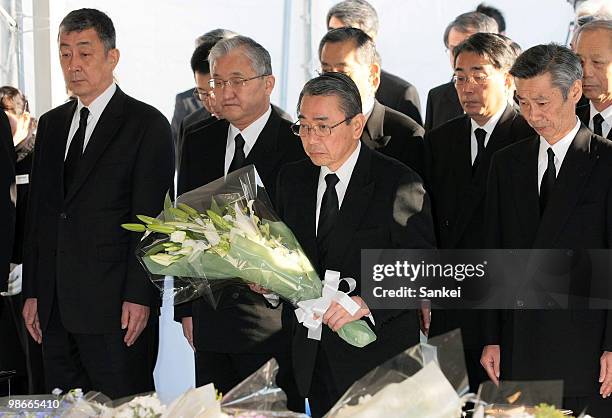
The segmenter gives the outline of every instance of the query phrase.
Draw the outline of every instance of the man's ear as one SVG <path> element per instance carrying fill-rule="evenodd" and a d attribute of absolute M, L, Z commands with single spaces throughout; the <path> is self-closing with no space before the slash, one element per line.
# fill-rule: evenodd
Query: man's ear
<path fill-rule="evenodd" d="M 109 62 L 113 65 L 113 69 L 115 68 L 119 61 L 120 55 L 120 53 L 118 49 L 116 48 L 114 48 L 108 51 Z"/>
<path fill-rule="evenodd" d="M 358 113 L 360 114 L 355 115 L 351 121 L 350 123 L 353 129 L 352 134 L 353 132 L 353 138 L 356 139 L 360 139 L 364 130 L 366 121 L 365 117 L 362 113 Z"/>
<path fill-rule="evenodd" d="M 569 90 L 568 97 L 574 104 L 577 104 L 580 99 L 582 95 L 582 80 L 575 80 L 573 84 L 571 86 Z"/>
<path fill-rule="evenodd" d="M 265 76 L 264 81 L 265 79 L 265 85 L 266 93 L 270 96 L 275 85 L 275 77 L 272 75 L 267 75 L 269 76 Z"/>
<path fill-rule="evenodd" d="M 380 64 L 376 63 L 372 63 L 370 67 L 370 73 L 369 75 L 371 83 L 374 89 L 375 93 L 379 87 L 380 83 L 381 72 L 381 68 Z"/>

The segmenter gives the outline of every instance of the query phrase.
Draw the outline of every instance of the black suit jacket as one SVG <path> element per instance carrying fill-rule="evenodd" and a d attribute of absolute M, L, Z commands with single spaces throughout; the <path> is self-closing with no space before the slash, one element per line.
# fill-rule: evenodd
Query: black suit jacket
<path fill-rule="evenodd" d="M 208 113 L 203 107 L 202 103 L 194 97 L 193 93 L 194 89 L 192 88 L 185 91 L 178 93 L 175 98 L 175 103 L 173 115 L 171 122 L 172 136 L 175 145 L 176 145 L 179 137 L 181 123 L 185 117 L 201 109 L 208 114 Z"/>
<path fill-rule="evenodd" d="M 5 112 L 0 109 L 0 194 L 1 198 L 0 205 L 0 238 L 0 279 L 0 291 L 5 291 L 7 287 L 10 260 L 12 255 L 15 223 L 15 206 L 11 196 L 11 191 L 14 187 L 15 179 L 15 154 L 13 144 L 12 132 L 8 118 Z"/>
<path fill-rule="evenodd" d="M 456 117 L 465 114 L 459 100 L 454 84 L 452 81 L 433 88 L 429 91 L 427 100 L 426 111 L 425 129 L 428 131 L 433 129 Z"/>
<path fill-rule="evenodd" d="M 378 101 L 387 106 L 411 118 L 422 126 L 422 121 L 419 96 L 416 87 L 407 81 L 397 76 L 382 70 L 380 77 L 380 84 L 375 96 Z"/>
<path fill-rule="evenodd" d="M 466 115 L 460 116 L 427 133 L 425 140 L 425 146 L 427 158 L 427 185 L 431 195 L 438 246 L 445 249 L 475 249 L 484 248 L 484 225 L 486 188 L 491 158 L 495 152 L 534 133 L 515 107 L 509 104 L 492 132 L 477 170 L 472 175 L 471 146 L 471 118 Z M 430 335 L 437 335 L 461 327 L 465 347 L 480 348 L 481 343 L 478 311 L 455 311 L 450 312 L 433 311 Z"/>
<path fill-rule="evenodd" d="M 588 127 L 591 119 L 590 110 L 590 103 L 587 99 L 587 103 L 577 107 L 576 109 L 576 113 L 579 118 L 584 125 Z M 606 137 L 608 139 L 612 139 L 612 130 L 610 130 L 610 131 Z"/>
<path fill-rule="evenodd" d="M 152 284 L 134 254 L 141 235 L 121 229 L 121 223 L 135 222 L 138 214 L 154 215 L 161 211 L 164 197 L 172 181 L 174 156 L 170 128 L 166 118 L 157 110 L 128 96 L 118 88 L 101 116 L 92 134 L 71 187 L 64 197 L 63 173 L 66 144 L 72 118 L 77 106 L 76 100 L 66 103 L 44 114 L 39 121 L 31 181 L 26 245 L 24 249 L 24 297 L 38 298 L 38 312 L 43 332 L 48 321 L 53 301 L 57 301 L 63 324 L 68 331 L 75 333 L 109 333 L 118 331 L 121 323 L 121 305 L 125 301 L 156 307 L 159 303 L 159 292 Z"/>
<path fill-rule="evenodd" d="M 422 127 L 409 117 L 382 104 L 375 100 L 373 109 L 366 123 L 361 139 L 368 147 L 376 150 L 386 155 L 394 158 L 409 166 L 422 176 L 424 168 L 424 158 L 423 139 L 424 131 Z"/>
<path fill-rule="evenodd" d="M 499 151 L 493 158 L 487 194 L 486 241 L 488 248 L 529 249 L 585 249 L 610 248 L 612 241 L 612 143 L 591 133 L 583 124 L 566 154 L 545 211 L 540 219 L 537 177 L 537 161 L 540 138 L 535 135 Z M 563 379 L 565 396 L 598 396 L 599 359 L 603 350 L 612 351 L 612 320 L 608 311 L 586 310 L 545 311 L 539 310 L 520 310 L 485 316 L 484 332 L 487 344 L 501 344 L 501 378 L 508 380 L 542 380 Z"/>
<path fill-rule="evenodd" d="M 331 234 L 325 269 L 340 271 L 342 277 L 354 277 L 358 283 L 354 295 L 360 295 L 360 272 L 361 249 L 372 248 L 433 248 L 435 243 L 429 200 L 419 176 L 412 170 L 401 163 L 371 150 L 362 144 L 358 159 L 340 209 L 338 220 Z M 377 341 L 363 348 L 353 347 L 334 334 L 328 327 L 324 325 L 321 341 L 332 368 L 331 372 L 341 393 L 357 379 L 382 362 L 418 342 L 419 326 L 416 310 L 374 310 L 373 314 L 376 324 Z M 319 266 L 315 230 L 316 198 L 320 169 L 307 160 L 286 165 L 280 172 L 278 185 L 277 210 L 282 220 L 290 227 L 314 266 Z M 300 392 L 306 397 L 309 390 L 319 342 L 307 338 L 307 328 L 297 323 L 293 310 L 286 310 L 284 320 L 294 333 L 292 348 L 294 372 Z"/>
<path fill-rule="evenodd" d="M 244 285 L 233 285 L 223 290 L 217 309 L 213 309 L 208 302 L 201 298 L 194 301 L 175 306 L 175 318 L 178 322 L 184 317 L 193 316 L 194 342 L 198 350 L 241 353 L 246 352 L 268 353 L 282 350 L 288 346 L 288 338 L 281 333 L 281 309 L 274 309 L 266 302 L 264 297 L 251 291 Z M 179 195 L 213 181 L 224 176 L 224 165 L 229 123 L 225 120 L 219 120 L 202 127 L 188 131 L 184 140 L 177 189 Z M 281 166 L 288 162 L 304 159 L 305 155 L 300 140 L 291 131 L 289 122 L 281 118 L 274 108 L 265 126 L 247 157 L 244 165 L 254 164 L 263 182 L 269 196 L 274 196 L 277 176 Z"/>
<path fill-rule="evenodd" d="M 182 144 L 186 135 L 189 131 L 196 130 L 217 120 L 217 118 L 211 116 L 211 114 L 203 107 L 195 111 L 184 117 L 184 119 L 179 123 L 178 133 L 175 145 L 176 145 L 175 151 L 177 159 L 176 165 L 177 169 L 180 167 L 180 153 L 182 148 Z M 280 108 L 272 104 L 272 108 L 284 119 L 288 121 L 292 121 L 290 115 Z"/>

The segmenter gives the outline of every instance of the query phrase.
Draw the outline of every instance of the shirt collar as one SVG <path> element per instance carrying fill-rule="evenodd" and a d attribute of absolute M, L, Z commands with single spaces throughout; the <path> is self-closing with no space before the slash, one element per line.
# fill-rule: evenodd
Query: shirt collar
<path fill-rule="evenodd" d="M 350 156 L 335 173 L 338 177 L 341 183 L 348 185 L 358 158 L 361 146 L 361 141 L 358 141 L 357 147 Z M 326 166 L 322 166 L 320 173 L 320 179 L 325 177 L 328 173 L 334 173 Z"/>
<path fill-rule="evenodd" d="M 87 107 L 90 113 L 90 117 L 94 119 L 94 120 L 98 120 L 101 115 L 113 96 L 117 88 L 116 84 L 113 82 L 104 92 L 97 97 L 87 106 L 83 104 L 80 98 L 77 98 L 77 108 L 75 113 L 78 115 L 83 107 Z"/>
<path fill-rule="evenodd" d="M 545 154 L 548 148 L 552 148 L 555 156 L 559 161 L 562 164 L 565 156 L 577 133 L 580 128 L 581 124 L 580 120 L 576 116 L 576 124 L 572 130 L 568 134 L 551 146 L 541 135 L 540 138 L 540 155 Z"/>
<path fill-rule="evenodd" d="M 608 125 L 612 126 L 612 105 L 608 106 L 607 108 L 600 112 L 596 109 L 591 101 L 589 101 L 590 109 L 590 118 L 592 119 L 595 114 L 600 113 L 604 120 Z"/>
<path fill-rule="evenodd" d="M 249 150 L 252 149 L 265 126 L 271 114 L 271 106 L 269 106 L 265 113 L 253 122 L 247 127 L 241 131 L 241 130 L 236 127 L 232 124 L 230 124 L 230 137 L 234 138 L 240 133 L 245 141 L 245 143 L 248 147 Z"/>
<path fill-rule="evenodd" d="M 475 130 L 479 128 L 484 129 L 487 133 L 487 137 L 488 139 L 495 128 L 498 122 L 501 118 L 503 114 L 506 109 L 506 106 L 503 106 L 501 110 L 500 110 L 495 114 L 482 126 L 478 125 L 474 120 L 475 119 L 470 118 L 471 124 L 471 131 L 473 134 Z"/>

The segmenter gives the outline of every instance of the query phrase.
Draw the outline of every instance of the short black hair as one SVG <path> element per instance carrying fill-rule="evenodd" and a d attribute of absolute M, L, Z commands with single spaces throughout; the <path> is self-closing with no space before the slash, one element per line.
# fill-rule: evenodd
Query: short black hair
<path fill-rule="evenodd" d="M 208 56 L 212 48 L 218 41 L 206 41 L 197 46 L 192 55 L 190 62 L 191 68 L 194 73 L 197 72 L 203 74 L 210 74 L 210 65 L 208 60 Z"/>
<path fill-rule="evenodd" d="M 466 52 L 471 52 L 488 59 L 495 68 L 505 70 L 509 70 L 514 63 L 518 55 L 515 43 L 509 38 L 503 35 L 499 34 L 479 32 L 472 35 L 467 39 L 456 47 L 453 52 L 456 64 L 459 54 Z"/>
<path fill-rule="evenodd" d="M 308 81 L 304 86 L 299 96 L 297 110 L 298 116 L 300 113 L 300 106 L 304 96 L 336 96 L 339 100 L 340 108 L 344 114 L 345 119 L 351 118 L 362 112 L 362 105 L 360 93 L 357 86 L 351 78 L 345 74 L 333 72 L 327 72 Z"/>
<path fill-rule="evenodd" d="M 82 8 L 83 9 L 74 10 L 67 14 L 59 25 L 59 33 L 80 32 L 89 29 L 94 29 L 104 45 L 105 53 L 112 49 L 116 48 L 116 32 L 112 20 L 104 13 L 96 9 Z"/>
<path fill-rule="evenodd" d="M 499 32 L 505 32 L 506 26 L 505 19 L 502 12 L 498 9 L 494 7 L 484 4 L 486 3 L 481 3 L 477 6 L 476 11 L 484 14 L 492 18 L 497 22 L 498 26 Z"/>
<path fill-rule="evenodd" d="M 355 44 L 358 57 L 360 62 L 369 65 L 377 61 L 378 54 L 377 54 L 374 41 L 367 33 L 360 29 L 352 27 L 343 27 L 330 30 L 323 37 L 320 42 L 318 52 L 321 59 L 321 53 L 326 43 L 336 43 L 349 41 L 353 41 Z"/>

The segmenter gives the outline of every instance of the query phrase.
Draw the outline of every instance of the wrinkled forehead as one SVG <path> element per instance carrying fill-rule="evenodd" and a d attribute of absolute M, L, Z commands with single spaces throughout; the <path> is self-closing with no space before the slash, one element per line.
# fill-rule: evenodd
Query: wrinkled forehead
<path fill-rule="evenodd" d="M 302 97 L 299 108 L 298 117 L 302 120 L 316 120 L 320 121 L 333 120 L 337 119 L 339 116 L 343 116 L 343 112 L 340 106 L 340 102 L 337 96 L 332 94 L 328 95 L 309 95 L 307 94 Z"/>

